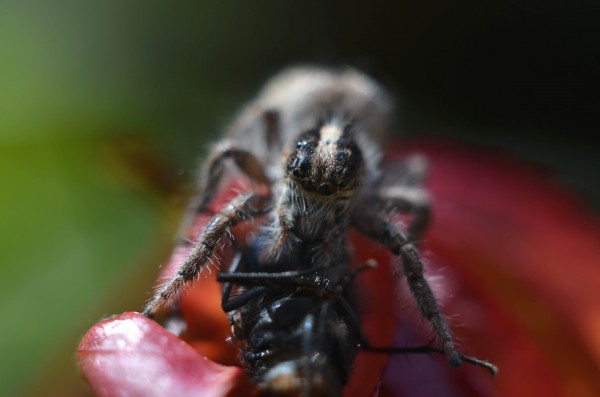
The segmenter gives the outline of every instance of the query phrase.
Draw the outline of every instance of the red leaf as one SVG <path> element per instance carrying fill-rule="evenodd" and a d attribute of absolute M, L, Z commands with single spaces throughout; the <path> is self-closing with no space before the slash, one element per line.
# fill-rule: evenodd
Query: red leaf
<path fill-rule="evenodd" d="M 98 396 L 107 396 L 122 393 L 129 395 L 141 395 L 220 396 L 229 394 L 242 395 L 252 393 L 253 389 L 239 367 L 224 367 L 214 362 L 230 365 L 239 364 L 235 347 L 225 342 L 230 335 L 229 321 L 220 306 L 220 286 L 215 279 L 216 271 L 206 271 L 184 294 L 180 301 L 180 309 L 188 327 L 179 339 L 154 322 L 136 313 L 128 313 L 100 323 L 91 328 L 82 341 L 79 352 L 80 368 Z M 395 330 L 394 282 L 391 273 L 394 259 L 379 246 L 361 236 L 353 235 L 352 240 L 357 253 L 356 264 L 362 263 L 368 259 L 376 259 L 379 264 L 379 269 L 363 272 L 358 278 L 357 287 L 361 305 L 359 309 L 366 333 L 376 345 L 387 346 L 391 344 Z M 360 353 L 355 364 L 355 373 L 345 391 L 346 396 L 371 395 L 381 378 L 388 360 L 388 356 Z M 236 180 L 215 201 L 212 210 L 216 212 L 240 191 L 246 191 L 251 188 L 246 181 Z M 161 273 L 160 280 L 166 280 L 177 270 L 183 260 L 189 253 L 191 247 L 178 247 Z M 196 240 L 211 217 L 206 214 L 196 217 L 187 234 L 190 240 Z M 246 223 L 235 228 L 233 232 L 240 243 L 246 236 L 257 227 L 252 223 Z M 232 253 L 226 249 L 219 252 L 223 264 L 229 263 Z"/>
<path fill-rule="evenodd" d="M 97 396 L 197 396 L 224 397 L 233 391 L 240 381 L 242 370 L 236 367 L 224 367 L 210 361 L 178 338 L 153 321 L 137 313 L 126 313 L 117 317 L 100 322 L 90 329 L 83 339 L 77 351 L 81 370 Z"/>
<path fill-rule="evenodd" d="M 597 317 L 600 312 L 600 229 L 596 220 L 567 192 L 549 181 L 544 173 L 522 162 L 489 150 L 433 141 L 404 147 L 394 152 L 391 161 L 397 161 L 406 153 L 422 152 L 429 159 L 431 171 L 428 186 L 433 202 L 433 223 L 425 239 L 424 251 L 429 253 L 432 274 L 442 274 L 445 293 L 443 311 L 449 315 L 459 313 L 460 317 L 453 322 L 463 324 L 454 328 L 464 350 L 490 360 L 499 366 L 501 374 L 494 380 L 483 377 L 473 368 L 453 372 L 453 383 L 470 395 L 600 396 L 600 322 Z"/>
<path fill-rule="evenodd" d="M 461 350 L 499 364 L 500 374 L 495 380 L 481 368 L 465 365 L 459 369 L 449 367 L 443 357 L 411 356 L 394 358 L 382 385 L 380 396 L 494 396 L 503 395 L 592 396 L 600 395 L 599 371 L 600 367 L 600 275 L 598 271 L 600 230 L 597 224 L 568 193 L 546 181 L 544 174 L 514 159 L 476 148 L 434 142 L 404 146 L 391 152 L 390 161 L 398 161 L 407 153 L 422 152 L 429 158 L 431 173 L 428 184 L 433 203 L 433 223 L 424 240 L 423 250 L 430 280 L 446 313 L 454 326 Z M 220 288 L 212 276 L 199 280 L 182 298 L 180 308 L 189 326 L 183 338 L 188 344 L 165 331 L 161 326 L 134 313 L 128 313 L 94 326 L 84 338 L 78 352 L 82 371 L 98 395 L 199 395 L 218 396 L 250 390 L 240 368 L 221 366 L 207 360 L 204 355 L 217 362 L 234 364 L 236 353 L 224 340 L 230 334 L 227 318 L 220 308 Z M 399 324 L 395 345 L 415 345 L 429 337 L 418 313 L 396 308 L 392 272 L 395 260 L 376 244 L 352 233 L 357 264 L 373 257 L 379 262 L 379 269 L 362 273 L 357 280 L 359 310 L 365 330 L 374 345 L 387 346 L 392 344 Z M 387 356 L 360 353 L 345 396 L 373 395 L 387 362 Z M 217 210 L 237 192 L 250 189 L 248 183 L 238 180 L 215 203 L 213 210 Z M 164 273 L 169 275 L 178 267 L 187 250 L 177 249 Z M 210 217 L 198 217 L 190 230 L 190 238 L 195 239 Z M 251 223 L 234 230 L 239 240 L 256 226 Z M 228 263 L 230 253 L 223 252 L 223 263 Z"/>

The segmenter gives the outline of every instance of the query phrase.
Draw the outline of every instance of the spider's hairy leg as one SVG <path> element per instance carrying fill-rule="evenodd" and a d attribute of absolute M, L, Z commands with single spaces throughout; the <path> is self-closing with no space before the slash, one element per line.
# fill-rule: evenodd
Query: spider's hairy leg
<path fill-rule="evenodd" d="M 269 109 L 264 111 L 263 115 L 263 119 L 265 126 L 265 139 L 270 150 L 276 152 L 280 150 L 283 143 L 281 138 L 280 119 L 280 115 L 278 111 L 273 109 Z"/>
<path fill-rule="evenodd" d="M 379 189 L 376 199 L 382 202 L 381 207 L 392 207 L 394 211 L 401 213 L 410 213 L 414 216 L 407 228 L 410 240 L 419 240 L 430 222 L 431 214 L 430 200 L 428 195 L 424 189 L 417 187 L 397 185 Z"/>
<path fill-rule="evenodd" d="M 460 366 L 462 361 L 461 356 L 457 351 L 449 328 L 440 311 L 439 306 L 431 289 L 424 276 L 424 268 L 417 249 L 406 235 L 401 232 L 397 227 L 379 214 L 370 212 L 354 218 L 354 224 L 359 231 L 384 245 L 392 252 L 400 257 L 407 282 L 421 313 L 430 323 L 437 338 L 441 343 L 443 351 L 449 363 L 454 366 Z"/>
<path fill-rule="evenodd" d="M 420 154 L 412 154 L 402 161 L 389 164 L 384 164 L 382 167 L 382 173 L 378 181 L 378 186 L 395 186 L 418 187 L 422 186 L 428 174 L 428 162 L 425 156 Z"/>
<path fill-rule="evenodd" d="M 380 208 L 403 214 L 412 214 L 413 218 L 407 228 L 410 238 L 415 241 L 420 239 L 430 220 L 431 215 L 430 200 L 429 196 L 426 191 L 422 186 L 428 172 L 428 164 L 427 160 L 423 155 L 417 154 L 413 154 L 407 158 L 400 164 L 387 168 L 378 184 L 377 193 L 373 198 Z"/>
<path fill-rule="evenodd" d="M 237 197 L 212 219 L 199 238 L 196 246 L 187 257 L 177 272 L 157 291 L 142 313 L 148 317 L 152 317 L 161 307 L 170 302 L 178 295 L 184 286 L 198 275 L 203 267 L 213 254 L 221 239 L 227 232 L 231 228 L 239 223 L 253 218 L 264 213 L 268 204 L 269 197 L 253 193 Z"/>
<path fill-rule="evenodd" d="M 225 167 L 225 163 L 228 159 L 232 159 L 237 166 L 249 179 L 255 183 L 269 187 L 271 183 L 265 173 L 263 165 L 259 159 L 252 153 L 248 150 L 241 148 L 239 143 L 230 139 L 226 139 L 215 146 L 212 150 L 203 168 L 202 177 L 203 183 L 197 200 L 194 205 L 194 209 L 199 212 L 205 210 L 216 195 L 218 186 L 222 178 Z"/>
<path fill-rule="evenodd" d="M 232 159 L 239 169 L 254 183 L 270 188 L 271 182 L 265 173 L 264 166 L 256 154 L 245 148 L 253 142 L 240 142 L 231 138 L 222 141 L 212 149 L 203 167 L 202 178 L 203 182 L 196 201 L 192 208 L 199 212 L 204 210 L 214 197 L 220 181 L 223 175 L 226 160 Z M 252 111 L 261 119 L 264 132 L 264 138 L 271 153 L 275 153 L 280 149 L 281 143 L 280 132 L 281 134 L 279 112 L 271 109 L 263 110 Z M 250 125 L 246 121 L 234 127 L 233 135 L 237 135 Z M 251 120 L 257 119 L 253 114 Z"/>

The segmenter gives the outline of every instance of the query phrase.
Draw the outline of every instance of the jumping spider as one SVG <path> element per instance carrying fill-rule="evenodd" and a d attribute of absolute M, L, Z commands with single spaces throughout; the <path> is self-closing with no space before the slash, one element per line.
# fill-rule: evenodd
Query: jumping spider
<path fill-rule="evenodd" d="M 370 78 L 353 69 L 331 70 L 309 67 L 291 68 L 272 79 L 257 98 L 244 110 L 230 127 L 225 139 L 215 146 L 204 166 L 201 188 L 194 211 L 205 212 L 217 193 L 226 173 L 229 159 L 254 183 L 255 189 L 240 194 L 214 216 L 177 272 L 156 293 L 144 310 L 143 314 L 151 318 L 160 307 L 173 301 L 186 285 L 198 275 L 210 260 L 219 244 L 234 225 L 260 217 L 265 219 L 252 244 L 254 261 L 267 272 L 297 271 L 309 268 L 316 269 L 334 284 L 339 284 L 350 272 L 348 258 L 352 256 L 348 241 L 348 230 L 353 228 L 381 244 L 398 257 L 401 268 L 421 313 L 430 323 L 444 355 L 452 366 L 460 366 L 462 362 L 473 360 L 457 352 L 452 335 L 426 279 L 422 262 L 416 244 L 427 224 L 430 215 L 428 197 L 420 185 L 426 169 L 424 159 L 417 156 L 410 158 L 392 172 L 383 172 L 379 147 L 390 128 L 392 103 L 385 91 Z M 407 214 L 411 220 L 406 227 L 391 220 L 394 214 Z M 495 366 L 481 361 L 482 366 L 495 373 Z"/>

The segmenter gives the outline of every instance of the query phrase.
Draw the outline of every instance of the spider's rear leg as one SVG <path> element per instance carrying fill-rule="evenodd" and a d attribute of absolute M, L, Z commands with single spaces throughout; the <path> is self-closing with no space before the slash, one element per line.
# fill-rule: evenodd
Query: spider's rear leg
<path fill-rule="evenodd" d="M 256 155 L 246 148 L 255 144 L 250 141 L 240 142 L 230 138 L 222 141 L 212 149 L 204 165 L 202 175 L 202 184 L 197 201 L 193 207 L 196 211 L 201 211 L 205 210 L 215 196 L 219 183 L 222 178 L 225 167 L 225 162 L 229 159 L 233 160 L 237 166 L 252 182 L 270 188 L 271 182 L 265 173 L 263 164 Z M 281 147 L 280 130 L 280 122 L 279 113 L 274 110 L 264 110 L 259 113 L 263 123 L 264 137 L 270 152 L 275 152 Z M 249 136 L 250 140 L 257 138 Z M 240 125 L 235 129 L 241 129 Z"/>
<path fill-rule="evenodd" d="M 259 159 L 252 153 L 249 150 L 241 148 L 239 143 L 233 140 L 228 139 L 221 142 L 213 148 L 204 166 L 202 174 L 202 184 L 198 198 L 193 207 L 197 212 L 204 211 L 214 198 L 225 169 L 225 163 L 228 159 L 232 159 L 239 169 L 252 181 L 257 184 L 270 187 L 271 183 L 265 173 L 263 165 Z"/>
<path fill-rule="evenodd" d="M 430 202 L 429 197 L 425 190 L 419 187 L 403 186 L 394 186 L 381 188 L 378 192 L 377 199 L 381 201 L 384 208 L 390 208 L 400 213 L 411 213 L 413 217 L 407 228 L 408 234 L 412 240 L 416 240 L 420 239 L 423 233 L 429 224 L 431 215 Z"/>
<path fill-rule="evenodd" d="M 179 269 L 155 294 L 142 313 L 146 316 L 151 318 L 161 307 L 170 302 L 178 295 L 185 285 L 196 277 L 213 254 L 221 239 L 227 232 L 231 228 L 239 223 L 253 218 L 264 213 L 268 205 L 269 197 L 254 193 L 250 193 L 236 198 L 211 220 L 199 238 L 196 246 L 187 257 Z"/>
<path fill-rule="evenodd" d="M 419 240 L 422 234 L 428 225 L 430 220 L 430 200 L 428 194 L 422 187 L 424 180 L 427 176 L 428 164 L 427 160 L 423 155 L 417 154 L 413 154 L 398 165 L 395 165 L 384 170 L 383 177 L 379 182 L 376 194 L 374 198 L 380 208 L 384 210 L 391 210 L 398 213 L 405 213 L 412 214 L 413 217 L 407 229 L 409 236 L 412 240 Z"/>
<path fill-rule="evenodd" d="M 280 119 L 280 115 L 278 111 L 273 109 L 265 110 L 263 114 L 263 119 L 265 126 L 265 139 L 270 150 L 274 152 L 280 150 L 283 143 L 281 137 Z"/>
<path fill-rule="evenodd" d="M 461 356 L 457 351 L 449 328 L 440 311 L 439 306 L 431 289 L 424 275 L 424 268 L 417 250 L 413 244 L 395 225 L 383 218 L 380 214 L 372 213 L 367 213 L 360 217 L 355 217 L 354 223 L 358 230 L 387 247 L 393 253 L 400 256 L 407 282 L 421 313 L 430 323 L 437 338 L 441 343 L 443 352 L 452 366 L 460 366 L 462 361 Z"/>
<path fill-rule="evenodd" d="M 417 153 L 409 156 L 401 162 L 388 165 L 384 165 L 382 176 L 380 180 L 379 186 L 395 186 L 418 187 L 423 185 L 428 173 L 428 162 L 425 156 Z"/>

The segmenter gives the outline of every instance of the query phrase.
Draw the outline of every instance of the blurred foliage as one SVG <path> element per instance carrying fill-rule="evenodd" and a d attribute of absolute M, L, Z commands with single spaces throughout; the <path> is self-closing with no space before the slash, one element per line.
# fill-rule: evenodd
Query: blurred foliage
<path fill-rule="evenodd" d="M 600 170 L 596 149 L 587 133 L 595 130 L 599 97 L 587 98 L 594 89 L 588 85 L 599 66 L 594 56 L 599 37 L 594 14 L 585 7 L 586 3 L 493 1 L 481 3 L 403 1 L 386 8 L 363 2 L 333 2 L 317 5 L 310 2 L 221 2 L 213 0 L 200 2 L 119 1 L 107 2 L 49 1 L 1 2 L 0 9 L 0 314 L 4 325 L 0 332 L 0 381 L 4 395 L 40 394 L 63 395 L 81 392 L 68 376 L 76 373 L 71 358 L 82 332 L 103 315 L 140 307 L 161 261 L 167 256 L 182 195 L 180 180 L 191 180 L 198 156 L 238 108 L 276 70 L 293 62 L 350 63 L 376 75 L 402 97 L 402 125 L 407 135 L 444 134 L 510 150 L 546 166 L 597 205 L 599 193 L 593 178 Z"/>

